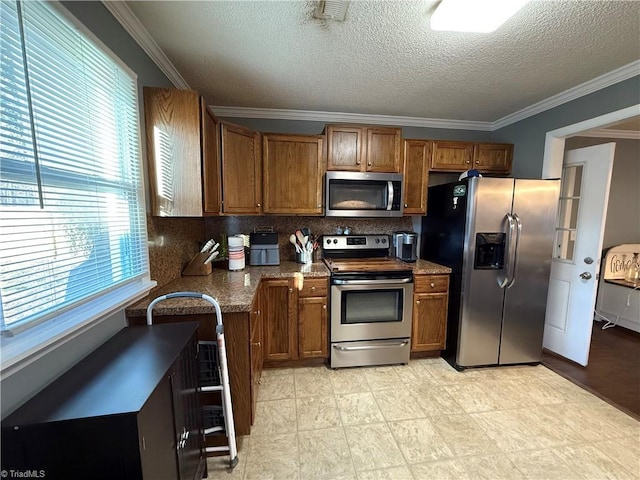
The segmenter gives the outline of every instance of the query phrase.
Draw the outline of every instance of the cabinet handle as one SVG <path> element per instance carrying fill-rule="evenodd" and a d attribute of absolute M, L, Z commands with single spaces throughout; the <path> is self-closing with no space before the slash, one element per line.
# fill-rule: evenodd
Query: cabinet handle
<path fill-rule="evenodd" d="M 316 287 L 314 286 L 313 287 L 312 285 L 311 290 L 313 293 L 316 289 Z"/>
<path fill-rule="evenodd" d="M 289 288 L 289 290 L 288 290 L 290 293 L 293 292 L 293 288 Z"/>
<path fill-rule="evenodd" d="M 467 159 L 465 163 L 468 164 L 471 162 L 468 160 Z"/>
<path fill-rule="evenodd" d="M 417 304 L 419 305 L 420 304 L 420 300 L 417 300 L 416 303 Z"/>
<path fill-rule="evenodd" d="M 327 309 L 327 305 L 325 304 L 324 303 L 322 307 L 325 311 Z"/>
<path fill-rule="evenodd" d="M 361 165 L 361 161 L 360 160 L 356 160 L 356 165 Z"/>
<path fill-rule="evenodd" d="M 261 384 L 262 384 L 262 379 L 259 379 L 261 380 L 257 380 L 259 381 L 256 383 Z"/>
<path fill-rule="evenodd" d="M 322 208 L 322 206 L 323 205 L 319 204 L 318 203 L 317 208 Z"/>
<path fill-rule="evenodd" d="M 256 206 L 258 207 L 261 207 L 261 204 L 259 203 L 258 202 Z"/>
<path fill-rule="evenodd" d="M 435 288 L 435 284 L 434 283 L 430 283 L 430 287 L 433 288 Z"/>
<path fill-rule="evenodd" d="M 408 204 L 406 202 L 404 205 L 404 208 L 408 208 Z"/>
<path fill-rule="evenodd" d="M 366 165 L 371 166 L 372 164 L 372 162 L 368 162 L 368 164 Z"/>
<path fill-rule="evenodd" d="M 255 346 L 259 347 L 261 346 L 261 342 L 252 342 L 252 345 Z"/>

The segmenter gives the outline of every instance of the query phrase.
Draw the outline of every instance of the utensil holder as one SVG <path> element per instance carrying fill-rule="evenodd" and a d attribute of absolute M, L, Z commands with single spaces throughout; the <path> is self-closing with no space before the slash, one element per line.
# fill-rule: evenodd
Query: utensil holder
<path fill-rule="evenodd" d="M 313 252 L 304 251 L 303 253 L 296 252 L 296 262 L 302 264 L 309 264 L 313 263 Z"/>

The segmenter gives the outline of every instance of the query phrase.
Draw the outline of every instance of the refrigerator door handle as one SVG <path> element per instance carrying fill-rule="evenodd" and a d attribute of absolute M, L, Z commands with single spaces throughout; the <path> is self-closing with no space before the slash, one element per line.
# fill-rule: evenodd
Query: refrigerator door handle
<path fill-rule="evenodd" d="M 522 229 L 522 223 L 518 215 L 514 213 L 512 216 L 516 223 L 516 232 L 514 253 L 513 257 L 513 261 L 511 264 L 511 269 L 510 280 L 506 288 L 510 288 L 515 283 L 517 275 L 517 269 L 519 258 L 519 254 L 520 240 Z"/>
<path fill-rule="evenodd" d="M 501 280 L 498 276 L 498 283 L 501 288 L 509 288 L 513 283 L 512 277 L 515 249 L 513 244 L 515 239 L 515 222 L 511 213 L 507 213 L 504 219 L 508 224 L 508 228 L 506 234 L 506 248 L 505 263 L 503 269 L 506 275 Z"/>

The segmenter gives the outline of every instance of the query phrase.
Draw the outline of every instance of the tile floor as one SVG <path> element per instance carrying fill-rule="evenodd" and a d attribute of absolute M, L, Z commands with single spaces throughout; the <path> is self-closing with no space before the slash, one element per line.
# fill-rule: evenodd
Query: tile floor
<path fill-rule="evenodd" d="M 440 358 L 411 361 L 410 365 L 334 370 L 325 367 L 265 370 L 258 400 L 256 421 L 250 436 L 238 438 L 239 464 L 232 472 L 228 468 L 228 457 L 208 458 L 209 479 L 438 479 L 640 479 L 640 423 L 627 415 L 542 366 L 526 366 L 456 371 Z"/>

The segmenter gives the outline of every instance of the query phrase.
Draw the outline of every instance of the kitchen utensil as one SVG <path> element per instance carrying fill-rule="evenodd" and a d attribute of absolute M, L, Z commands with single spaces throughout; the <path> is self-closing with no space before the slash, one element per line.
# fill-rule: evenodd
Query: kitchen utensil
<path fill-rule="evenodd" d="M 214 251 L 204 262 L 205 265 L 209 264 L 212 261 L 218 256 L 220 252 L 218 251 Z"/>
<path fill-rule="evenodd" d="M 310 229 L 307 227 L 302 227 L 301 230 L 304 236 L 310 236 Z"/>
<path fill-rule="evenodd" d="M 298 245 L 296 240 L 296 236 L 295 234 L 291 234 L 289 239 L 291 243 L 295 246 L 297 254 L 298 253 L 302 253 L 302 251 Z"/>
<path fill-rule="evenodd" d="M 211 239 L 205 243 L 200 252 L 200 253 L 204 253 L 208 251 L 215 242 L 215 240 Z"/>
<path fill-rule="evenodd" d="M 301 231 L 301 230 L 297 229 L 295 233 L 297 239 L 300 243 L 300 248 L 304 247 L 304 236 Z"/>

